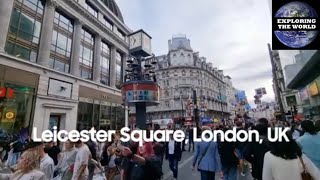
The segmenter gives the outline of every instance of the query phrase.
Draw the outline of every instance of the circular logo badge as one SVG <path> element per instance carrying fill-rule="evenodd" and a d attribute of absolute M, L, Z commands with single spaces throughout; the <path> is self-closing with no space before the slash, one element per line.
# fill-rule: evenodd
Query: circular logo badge
<path fill-rule="evenodd" d="M 8 119 L 12 119 L 14 117 L 14 113 L 12 112 L 7 112 L 6 115 L 7 120 Z"/>
<path fill-rule="evenodd" d="M 291 26 L 289 27 L 294 27 L 303 26 L 304 22 L 301 20 L 306 20 L 314 18 L 318 18 L 318 15 L 315 9 L 309 5 L 303 2 L 294 1 L 286 4 L 281 7 L 275 14 L 275 18 L 280 18 L 288 20 L 287 25 Z M 318 34 L 318 30 L 306 30 L 302 29 L 298 30 L 294 30 L 294 28 L 283 30 L 278 30 L 274 31 L 274 33 L 278 40 L 283 44 L 289 47 L 294 48 L 301 48 L 306 46 L 313 42 L 316 38 Z M 298 23 L 296 22 L 301 22 L 302 23 Z M 277 24 L 280 25 L 282 24 Z"/>

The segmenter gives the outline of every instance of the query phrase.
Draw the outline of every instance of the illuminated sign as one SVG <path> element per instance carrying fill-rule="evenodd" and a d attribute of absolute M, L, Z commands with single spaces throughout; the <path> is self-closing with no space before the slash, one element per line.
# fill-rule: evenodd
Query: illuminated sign
<path fill-rule="evenodd" d="M 15 121 L 16 119 L 16 109 L 12 108 L 4 108 L 2 113 L 2 117 L 0 116 L 2 118 L 1 121 L 2 122 L 9 122 L 11 123 Z"/>
<path fill-rule="evenodd" d="M 14 117 L 14 113 L 12 112 L 7 112 L 5 116 L 7 119 L 12 119 Z"/>

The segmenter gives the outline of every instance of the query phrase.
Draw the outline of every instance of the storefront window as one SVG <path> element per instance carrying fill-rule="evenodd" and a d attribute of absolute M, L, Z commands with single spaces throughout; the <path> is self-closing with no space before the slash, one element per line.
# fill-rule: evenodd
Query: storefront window
<path fill-rule="evenodd" d="M 0 146 L 7 150 L 9 143 L 16 141 L 20 142 L 24 142 L 28 139 L 30 127 L 32 123 L 31 121 L 33 110 L 34 99 L 34 95 L 35 89 L 30 87 L 15 85 L 17 84 L 5 83 L 0 83 Z"/>
<path fill-rule="evenodd" d="M 111 108 L 110 106 L 106 106 L 102 105 L 101 108 L 101 112 L 100 117 L 101 115 L 100 122 L 100 129 L 106 130 L 110 130 L 111 129 L 110 125 L 111 119 Z"/>
<path fill-rule="evenodd" d="M 78 115 L 77 128 L 78 130 L 82 130 L 87 129 L 87 130 L 92 127 L 93 108 L 93 104 L 89 103 L 87 103 L 79 102 L 78 109 Z"/>
<path fill-rule="evenodd" d="M 125 118 L 124 114 L 124 110 L 125 109 L 120 106 L 110 106 L 102 105 L 81 102 L 79 103 L 78 112 L 78 117 L 77 128 L 78 130 L 87 129 L 91 129 L 89 128 L 94 127 L 97 129 L 110 130 L 110 129 L 114 130 L 118 130 L 122 128 L 124 126 Z"/>

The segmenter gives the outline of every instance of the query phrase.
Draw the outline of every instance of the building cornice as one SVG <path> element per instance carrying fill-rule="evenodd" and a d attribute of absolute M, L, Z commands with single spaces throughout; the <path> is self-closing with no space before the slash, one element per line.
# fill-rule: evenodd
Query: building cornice
<path fill-rule="evenodd" d="M 102 12 L 104 16 L 108 17 L 117 27 L 120 27 L 120 30 L 125 31 L 123 32 L 127 35 L 131 33 L 133 31 L 127 27 L 114 13 L 112 13 L 110 9 L 104 4 L 103 3 L 101 0 L 90 0 L 95 2 L 93 2 L 99 10 L 99 12 Z"/>
<path fill-rule="evenodd" d="M 113 45 L 117 46 L 117 48 L 123 52 L 127 54 L 128 54 L 129 44 L 124 40 L 120 38 L 117 34 L 107 27 L 105 25 L 92 15 L 77 2 L 72 0 L 62 0 L 56 2 L 58 6 L 59 7 L 63 8 L 63 10 L 75 19 L 81 21 L 85 27 L 94 31 L 100 35 L 100 36 L 108 41 Z"/>
<path fill-rule="evenodd" d="M 160 68 L 156 69 L 157 72 L 168 71 L 168 70 L 183 69 L 193 69 L 200 70 L 204 71 L 208 73 L 215 79 L 219 81 L 224 84 L 226 83 L 222 80 L 218 78 L 211 72 L 205 69 L 194 66 L 168 66 L 170 67 Z"/>

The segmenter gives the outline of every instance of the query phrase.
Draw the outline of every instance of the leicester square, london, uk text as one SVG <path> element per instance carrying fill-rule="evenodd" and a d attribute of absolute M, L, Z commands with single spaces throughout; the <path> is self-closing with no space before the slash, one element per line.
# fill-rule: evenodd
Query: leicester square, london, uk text
<path fill-rule="evenodd" d="M 54 141 L 65 142 L 69 140 L 73 142 L 81 141 L 86 142 L 90 140 L 95 141 L 103 142 L 107 141 L 112 142 L 112 135 L 116 134 L 116 130 L 98 130 L 98 131 L 93 128 L 90 130 L 81 130 L 83 131 L 71 130 L 70 132 L 63 130 L 58 131 L 56 126 L 52 130 L 46 130 L 42 132 L 40 137 L 37 137 L 37 128 L 35 127 L 33 128 L 32 137 L 33 141 L 42 142 L 49 142 Z M 182 142 L 186 138 L 186 134 L 181 130 L 151 130 L 148 132 L 145 130 L 131 130 L 127 127 L 123 127 L 120 131 L 121 138 L 119 139 L 123 142 L 133 141 L 134 142 L 138 142 L 141 147 L 144 142 L 169 142 L 171 135 L 176 142 Z M 197 128 L 193 128 L 193 137 L 194 142 L 207 141 L 217 141 L 218 139 L 223 142 L 253 142 L 253 141 L 257 142 L 262 143 L 263 140 L 259 138 L 259 132 L 256 130 L 238 130 L 235 128 L 226 131 L 218 130 L 203 130 L 198 138 Z M 291 129 L 287 128 L 275 127 L 277 128 L 268 128 L 268 137 L 267 137 L 270 142 L 281 141 L 290 141 L 285 133 Z"/>

